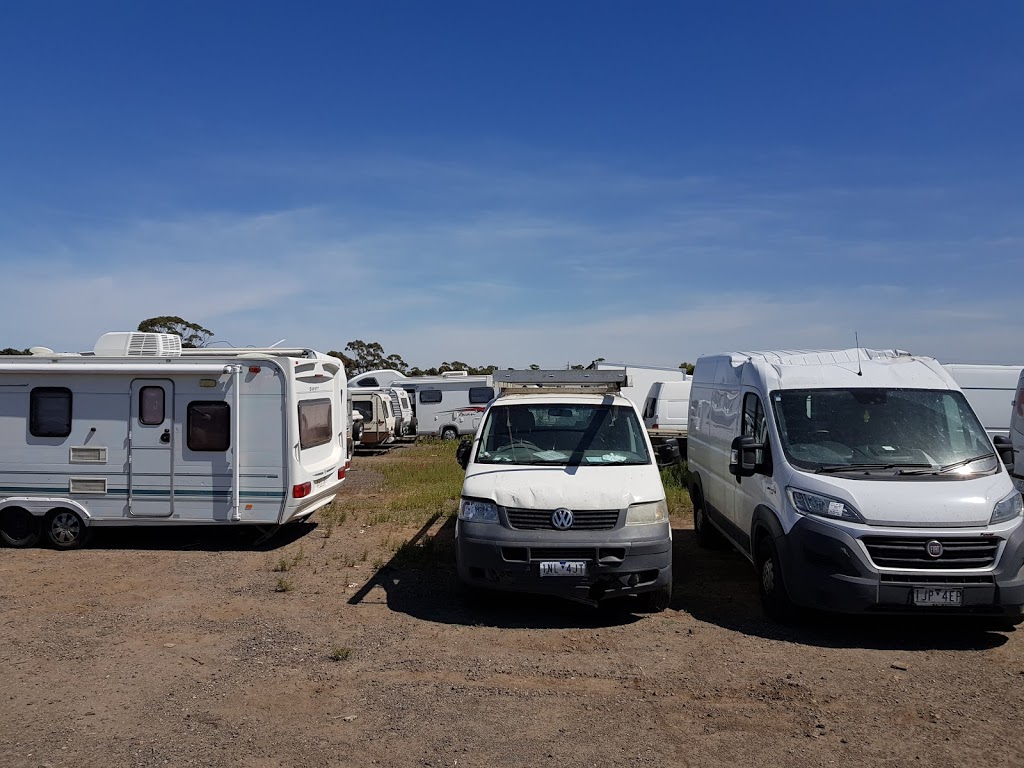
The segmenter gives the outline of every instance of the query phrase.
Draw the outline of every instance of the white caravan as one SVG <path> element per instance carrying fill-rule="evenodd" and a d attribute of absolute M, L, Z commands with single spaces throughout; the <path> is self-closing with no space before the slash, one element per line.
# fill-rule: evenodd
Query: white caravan
<path fill-rule="evenodd" d="M 360 444 L 366 446 L 378 446 L 392 442 L 395 436 L 395 418 L 391 409 L 392 403 L 388 393 L 374 389 L 366 391 L 351 391 L 350 396 L 353 408 L 357 412 L 362 416 L 360 440 Z"/>
<path fill-rule="evenodd" d="M 81 545 L 89 528 L 96 526 L 182 525 L 208 524 L 274 526 L 308 516 L 335 499 L 348 467 L 347 392 L 342 361 L 309 349 L 181 349 L 179 336 L 128 332 L 103 335 L 91 353 L 56 354 L 38 347 L 34 355 L 0 357 L 0 539 L 11 546 L 31 546 L 43 533 L 52 545 L 65 550 Z"/>
<path fill-rule="evenodd" d="M 652 385 L 656 382 L 685 381 L 687 377 L 685 370 L 678 368 L 619 363 L 598 362 L 592 364 L 588 369 L 595 370 L 625 370 L 627 378 L 627 385 L 622 388 L 621 395 L 633 401 L 641 409 Z"/>
<path fill-rule="evenodd" d="M 961 390 L 990 436 L 1009 436 L 1010 432 L 1009 417 L 1016 387 L 1024 365 L 986 365 L 964 364 L 943 364 L 943 368 L 947 370 Z"/>
<path fill-rule="evenodd" d="M 696 536 L 705 545 L 722 535 L 755 564 L 763 606 L 769 615 L 785 619 L 800 605 L 837 611 L 989 615 L 1017 624 L 1024 605 L 1024 505 L 982 425 L 949 373 L 932 359 L 896 352 L 851 349 L 831 352 L 752 352 L 700 357 L 691 389 L 688 448 Z"/>
<path fill-rule="evenodd" d="M 349 386 L 355 391 L 360 387 L 374 387 L 386 381 L 382 386 L 399 387 L 409 393 L 416 423 L 416 435 L 437 436 L 447 439 L 455 439 L 462 435 L 472 435 L 476 430 L 485 407 L 495 396 L 493 376 L 470 376 L 464 371 L 453 371 L 437 376 L 425 376 L 407 377 L 395 371 L 385 370 L 366 372 L 350 379 Z"/>

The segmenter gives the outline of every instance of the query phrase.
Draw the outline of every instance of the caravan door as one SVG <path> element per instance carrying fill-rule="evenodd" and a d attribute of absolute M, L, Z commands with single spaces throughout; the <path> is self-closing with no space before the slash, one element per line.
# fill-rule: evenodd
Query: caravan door
<path fill-rule="evenodd" d="M 128 502 L 130 515 L 140 517 L 169 517 L 173 511 L 173 409 L 174 399 L 173 382 L 165 379 L 134 379 L 131 388 L 131 408 L 129 416 L 129 459 Z"/>

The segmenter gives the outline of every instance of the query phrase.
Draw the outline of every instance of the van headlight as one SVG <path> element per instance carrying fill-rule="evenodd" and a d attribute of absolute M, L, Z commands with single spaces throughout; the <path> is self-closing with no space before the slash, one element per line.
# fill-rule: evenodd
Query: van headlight
<path fill-rule="evenodd" d="M 1024 510 L 1024 502 L 1021 495 L 1018 491 L 1014 490 L 1013 492 L 995 504 L 990 521 L 990 525 L 1013 519 L 1021 515 Z"/>
<path fill-rule="evenodd" d="M 854 507 L 845 501 L 827 496 L 795 488 L 787 488 L 787 494 L 792 505 L 798 513 L 816 516 L 831 519 L 839 519 L 852 522 L 863 523 L 864 519 Z"/>
<path fill-rule="evenodd" d="M 637 504 L 629 505 L 626 515 L 625 525 L 634 525 L 651 524 L 663 522 L 668 519 L 668 512 L 667 503 L 664 499 L 657 502 Z"/>
<path fill-rule="evenodd" d="M 494 502 L 476 499 L 462 498 L 460 502 L 458 516 L 459 520 L 486 523 L 498 523 L 498 518 L 497 506 Z"/>

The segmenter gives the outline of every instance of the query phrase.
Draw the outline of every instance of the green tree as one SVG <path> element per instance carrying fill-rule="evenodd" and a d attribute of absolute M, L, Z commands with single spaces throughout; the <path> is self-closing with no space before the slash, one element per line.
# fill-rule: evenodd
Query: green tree
<path fill-rule="evenodd" d="M 350 376 L 373 370 L 386 369 L 393 369 L 405 373 L 408 369 L 408 365 L 400 355 L 395 354 L 385 355 L 382 345 L 377 342 L 366 342 L 357 339 L 349 342 L 345 348 L 345 354 L 340 357 L 345 363 L 346 371 Z"/>
<path fill-rule="evenodd" d="M 174 334 L 181 337 L 182 346 L 188 348 L 204 347 L 214 335 L 212 331 L 198 324 L 189 322 L 178 316 L 158 316 L 141 321 L 137 330 L 141 332 Z"/>
<path fill-rule="evenodd" d="M 679 366 L 679 368 L 684 370 L 688 375 L 692 375 L 695 368 L 695 364 L 683 361 Z"/>
<path fill-rule="evenodd" d="M 32 353 L 27 349 L 17 349 L 9 347 L 7 348 L 0 349 L 0 355 L 28 355 Z"/>

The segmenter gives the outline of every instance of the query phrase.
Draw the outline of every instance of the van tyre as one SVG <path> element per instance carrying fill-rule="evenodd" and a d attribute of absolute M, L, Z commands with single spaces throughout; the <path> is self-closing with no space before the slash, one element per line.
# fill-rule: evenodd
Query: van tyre
<path fill-rule="evenodd" d="M 53 547 L 62 550 L 71 550 L 82 546 L 86 540 L 87 529 L 81 517 L 70 509 L 54 509 L 47 515 L 44 528 L 48 540 Z"/>
<path fill-rule="evenodd" d="M 6 546 L 21 548 L 34 546 L 39 540 L 41 535 L 41 519 L 20 507 L 11 507 L 0 512 L 0 538 Z"/>
<path fill-rule="evenodd" d="M 722 543 L 722 537 L 708 519 L 705 503 L 701 493 L 698 491 L 693 494 L 693 523 L 696 541 L 700 547 L 711 549 L 718 548 Z"/>
<path fill-rule="evenodd" d="M 770 535 L 764 533 L 758 541 L 756 563 L 758 582 L 762 605 L 765 614 L 773 620 L 785 623 L 794 620 L 797 616 L 797 609 L 790 599 L 784 582 L 781 562 L 777 548 Z"/>
<path fill-rule="evenodd" d="M 454 440 L 458 439 L 459 435 L 458 430 L 454 427 L 449 426 L 442 429 L 440 436 L 443 440 Z"/>
<path fill-rule="evenodd" d="M 649 592 L 643 593 L 639 596 L 645 609 L 649 612 L 654 613 L 658 613 L 662 612 L 668 608 L 671 602 L 672 594 L 672 585 L 669 584 Z"/>

